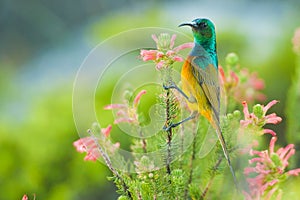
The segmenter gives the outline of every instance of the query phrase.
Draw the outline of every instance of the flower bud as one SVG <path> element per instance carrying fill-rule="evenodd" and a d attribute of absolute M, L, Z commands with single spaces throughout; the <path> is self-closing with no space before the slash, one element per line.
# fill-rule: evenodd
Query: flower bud
<path fill-rule="evenodd" d="M 153 178 L 154 174 L 153 176 L 153 173 L 149 173 L 148 177 L 151 178 Z"/>
<path fill-rule="evenodd" d="M 259 104 L 256 104 L 253 108 L 253 112 L 256 117 L 258 117 L 258 119 L 261 119 L 264 115 L 263 107 Z"/>
<path fill-rule="evenodd" d="M 233 119 L 233 114 L 229 113 L 228 115 L 227 113 L 227 117 L 229 120 Z"/>
<path fill-rule="evenodd" d="M 170 47 L 171 38 L 169 34 L 167 33 L 161 33 L 158 37 L 158 39 L 157 48 L 161 50 L 168 50 Z"/>
<path fill-rule="evenodd" d="M 241 114 L 242 113 L 238 110 L 236 110 L 233 112 L 233 116 L 236 118 L 240 118 Z"/>
<path fill-rule="evenodd" d="M 226 63 L 226 64 L 230 66 L 231 67 L 233 67 L 237 65 L 239 61 L 239 56 L 238 58 L 237 54 L 233 53 L 229 53 L 229 55 L 228 53 L 225 59 Z"/>
<path fill-rule="evenodd" d="M 274 168 L 277 167 L 282 167 L 283 165 L 281 160 L 278 154 L 274 153 L 272 154 L 271 154 L 270 158 L 271 158 L 273 166 L 270 166 Z"/>
<path fill-rule="evenodd" d="M 128 100 L 129 101 L 133 94 L 132 91 L 128 90 L 125 90 L 123 94 L 124 99 Z"/>

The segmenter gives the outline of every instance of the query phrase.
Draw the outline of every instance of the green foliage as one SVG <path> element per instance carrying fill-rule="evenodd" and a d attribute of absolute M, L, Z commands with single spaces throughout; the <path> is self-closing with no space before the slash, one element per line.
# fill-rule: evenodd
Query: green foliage
<path fill-rule="evenodd" d="M 230 199 L 243 199 L 242 194 L 236 192 L 233 182 L 232 176 L 225 161 L 223 151 L 216 136 L 215 131 L 204 117 L 200 117 L 186 122 L 176 127 L 171 126 L 186 116 L 189 111 L 185 109 L 182 109 L 181 98 L 178 91 L 169 89 L 161 89 L 158 101 L 165 113 L 165 130 L 161 130 L 156 133 L 154 137 L 137 139 L 132 140 L 131 151 L 141 153 L 142 155 L 134 154 L 134 163 L 128 163 L 130 169 L 134 169 L 135 173 L 128 174 L 118 169 L 113 169 L 114 181 L 118 188 L 119 198 L 138 199 Z M 248 108 L 246 103 L 243 104 L 245 117 L 244 124 L 240 123 L 241 117 L 241 111 L 235 109 L 239 107 L 239 102 L 232 96 L 229 93 L 235 94 L 233 89 L 243 89 L 236 86 L 240 82 L 247 89 L 254 85 L 249 84 L 249 78 L 244 74 L 240 73 L 241 70 L 237 64 L 238 60 L 236 55 L 231 54 L 227 57 L 227 61 L 230 78 L 222 77 L 225 84 L 227 94 L 224 108 L 226 115 L 221 115 L 221 127 L 226 143 L 227 148 L 231 158 L 238 179 L 242 185 L 246 178 L 241 169 L 247 169 L 249 157 L 248 152 L 256 145 L 252 142 L 257 142 L 259 136 L 263 134 L 263 126 L 267 123 L 267 118 L 277 121 L 276 115 L 270 115 L 266 116 L 266 111 L 262 105 L 258 104 L 253 106 L 253 113 L 249 114 Z M 173 81 L 171 68 L 162 69 L 162 85 L 172 84 Z M 275 167 L 281 167 L 285 168 L 282 163 L 282 159 L 277 154 L 270 157 Z M 288 174 L 280 174 L 276 178 L 283 183 L 287 178 Z M 154 151 L 161 151 L 154 158 L 143 153 L 153 152 Z M 137 127 L 145 118 L 137 116 L 138 124 L 132 124 Z M 263 190 L 265 196 L 271 191 L 272 187 Z M 159 158 L 163 163 L 163 165 L 156 165 Z M 132 93 L 128 94 L 126 99 L 132 99 Z M 241 187 L 242 190 L 248 191 L 248 188 Z M 257 77 L 252 76 L 253 79 L 260 81 Z M 272 101 L 273 106 L 277 101 Z M 142 136 L 142 129 L 133 129 L 141 131 Z M 265 181 L 273 181 L 272 176 L 271 179 Z M 281 190 L 276 195 L 281 194 Z M 237 160 L 234 157 L 239 156 Z M 254 122 L 250 122 L 253 118 Z M 123 160 L 124 164 L 127 162 Z"/>
<path fill-rule="evenodd" d="M 286 137 L 287 141 L 293 143 L 297 146 L 300 145 L 300 111 L 299 113 L 300 107 L 300 57 L 299 54 L 296 61 L 295 72 L 292 78 L 292 83 L 288 91 L 287 97 L 286 110 L 285 110 L 287 121 L 287 132 Z M 291 165 L 295 167 L 297 166 L 297 163 L 300 163 L 300 157 L 299 152 L 293 159 Z"/>
<path fill-rule="evenodd" d="M 106 16 L 105 20 L 100 20 L 96 23 L 92 25 L 88 31 L 89 38 L 93 40 L 99 41 L 99 38 L 107 38 L 113 35 L 119 34 L 120 32 L 127 31 L 130 29 L 138 28 L 148 26 L 148 27 L 153 26 L 158 26 L 158 24 L 163 24 L 167 22 L 161 21 L 162 18 L 160 17 L 161 13 L 159 10 L 155 9 L 156 10 L 150 9 L 142 15 L 136 15 L 136 13 L 126 12 L 121 12 L 115 13 L 111 15 Z M 118 41 L 117 45 L 125 45 L 129 42 L 134 42 L 126 40 L 127 41 Z M 145 39 L 143 35 L 135 35 L 135 39 L 139 38 L 141 40 Z"/>
<path fill-rule="evenodd" d="M 299 121 L 300 117 L 300 70 L 300 56 L 298 56 L 297 59 L 297 64 L 295 68 L 295 72 L 293 77 L 292 78 L 292 84 L 290 88 L 289 89 L 287 99 L 287 106 L 286 111 L 288 127 L 287 130 L 287 141 L 292 142 L 296 141 L 298 145 L 299 143 L 300 145 L 300 125 Z"/>
<path fill-rule="evenodd" d="M 139 153 L 156 152 L 160 151 L 159 157 L 150 157 L 145 154 L 134 154 L 134 163 L 126 163 L 126 160 L 120 161 L 124 164 L 130 164 L 129 169 L 134 169 L 135 173 L 128 174 L 125 172 L 115 169 L 119 173 L 114 175 L 112 179 L 118 188 L 117 192 L 121 195 L 119 199 L 187 199 L 214 198 L 214 191 L 220 190 L 229 191 L 234 190 L 232 186 L 232 178 L 230 173 L 223 173 L 228 170 L 221 147 L 218 142 L 215 131 L 203 116 L 194 120 L 189 121 L 175 128 L 171 128 L 172 132 L 171 136 L 168 131 L 161 130 L 153 137 L 142 139 L 134 139 L 130 149 L 134 152 Z M 163 94 L 157 99 L 162 107 L 167 112 L 166 117 L 166 124 L 171 123 L 175 123 L 180 120 L 180 116 L 184 116 L 190 112 L 186 111 L 179 111 L 178 94 L 175 95 L 173 90 L 160 90 Z M 239 128 L 239 121 L 241 116 L 239 110 L 222 117 L 222 130 L 225 136 L 230 153 L 233 157 L 235 149 L 237 132 Z M 156 160 L 161 160 L 165 163 L 161 166 L 157 166 Z M 165 71 L 162 73 L 170 73 L 170 71 Z M 226 177 L 227 181 L 221 181 Z"/>
<path fill-rule="evenodd" d="M 35 77 L 49 71 L 44 63 L 50 63 L 54 62 L 52 67 L 65 68 L 65 63 L 61 63 L 59 56 L 51 54 L 49 47 L 65 51 L 65 44 L 61 39 L 69 34 L 73 36 L 78 34 L 75 27 L 79 27 L 81 32 L 88 25 L 87 38 L 97 42 L 102 39 L 130 28 L 150 26 L 168 26 L 174 29 L 183 20 L 176 17 L 170 21 L 170 16 L 178 11 L 177 0 L 174 5 L 157 1 L 153 9 L 151 4 L 142 5 L 142 12 L 139 7 L 140 2 L 131 2 L 105 1 L 69 4 L 71 2 L 46 2 L 34 1 L 34 10 L 26 1 L 8 5 L 4 0 L 2 8 L 3 20 L 1 39 L 0 82 L 0 199 L 21 199 L 22 195 L 26 192 L 31 200 L 35 192 L 38 199 L 116 199 L 115 189 L 112 183 L 106 181 L 105 177 L 111 175 L 107 168 L 98 163 L 83 162 L 83 156 L 75 153 L 71 143 L 78 138 L 72 118 L 71 107 L 71 86 L 64 84 L 41 93 L 35 91 L 28 108 L 23 97 L 28 93 L 19 80 L 25 78 L 21 74 L 31 74 Z M 294 57 L 290 50 L 290 27 L 299 23 L 299 4 L 289 4 L 274 21 L 278 29 L 273 31 L 272 24 L 266 24 L 262 21 L 252 20 L 261 25 L 255 30 L 251 31 L 251 20 L 241 20 L 237 17 L 225 17 L 217 27 L 218 35 L 218 50 L 221 61 L 229 51 L 237 51 L 245 67 L 254 67 L 266 81 L 266 88 L 265 93 L 269 99 L 277 98 L 281 102 L 275 111 L 283 117 L 283 108 L 287 107 L 286 116 L 277 132 L 281 143 L 289 142 L 296 144 L 298 160 L 292 164 L 298 167 L 300 162 L 299 147 L 300 136 L 299 125 L 300 118 L 299 95 L 299 60 L 294 73 Z M 201 168 L 209 168 L 205 158 L 194 160 L 193 181 L 188 188 L 189 192 L 192 199 L 200 199 L 207 177 Z M 283 199 L 299 199 L 300 178 L 292 178 L 284 186 Z M 184 165 L 185 176 L 189 177 L 189 164 L 191 159 L 192 145 L 176 163 L 171 163 L 174 171 Z M 97 98 L 96 111 L 100 110 L 107 104 L 111 86 L 101 88 L 101 99 Z M 149 138 L 147 149 L 152 152 L 165 144 L 165 137 L 161 132 L 157 139 Z M 115 141 L 120 141 L 123 149 L 129 147 L 130 142 L 125 134 L 116 131 L 112 134 Z M 160 181 L 159 176 L 166 174 L 162 169 L 162 173 L 147 173 L 153 179 L 153 188 L 165 188 Z M 197 139 L 195 143 L 198 154 L 206 132 L 198 130 Z M 24 63 L 31 59 L 35 60 L 45 56 L 45 51 L 50 58 L 50 62 L 46 59 L 41 63 L 32 62 L 25 68 Z M 263 18 L 275 19 L 278 14 L 261 8 Z M 111 123 L 111 114 L 107 111 L 100 114 L 103 124 Z M 248 163 L 247 159 L 234 159 L 236 169 L 242 169 L 240 163 Z M 137 139 L 133 143 L 139 148 L 134 152 L 143 152 L 142 141 Z M 226 199 L 225 195 L 232 191 L 218 191 L 219 196 L 213 199 Z M 287 103 L 285 99 L 291 75 L 293 76 L 292 85 L 289 91 Z M 273 37 L 265 36 L 265 31 L 277 32 Z M 125 40 L 120 44 L 116 44 L 115 48 L 133 42 Z M 71 37 L 72 49 L 78 48 L 78 41 L 74 43 Z M 204 130 L 208 125 L 203 122 L 199 122 L 200 128 Z M 227 107 L 230 112 L 237 108 L 235 104 Z M 123 4 L 127 4 L 131 8 L 122 12 Z M 182 150 L 180 142 L 174 146 L 177 150 Z M 179 138 L 187 137 L 179 132 L 175 137 Z M 130 199 L 126 196 L 119 196 L 120 200 Z M 136 35 L 143 41 L 145 35 Z M 249 49 L 250 44 L 258 49 Z M 285 127 L 288 130 L 286 134 L 282 133 Z M 90 28 L 89 22 L 96 20 Z M 270 43 L 260 43 L 268 39 Z M 187 123 L 184 127 L 193 126 Z M 23 8 L 21 12 L 17 12 L 19 8 Z M 57 82 L 56 77 L 51 82 Z M 231 182 L 231 176 L 226 179 Z M 132 10 L 132 6 L 139 8 Z M 108 8 L 119 9 L 114 11 Z M 226 166 L 222 160 L 225 171 Z M 231 114 L 226 115 L 231 119 Z M 235 156 L 233 151 L 230 156 Z M 158 197 L 162 198 L 161 192 Z M 19 26 L 21 20 L 23 25 Z"/>
<path fill-rule="evenodd" d="M 9 123 L 0 125 L 0 132 L 1 136 L 0 145 L 0 155 L 1 159 L 0 170 L 0 199 L 20 199 L 26 193 L 32 200 L 32 194 L 36 194 L 37 199 L 94 199 L 99 198 L 104 194 L 100 191 L 109 190 L 112 192 L 106 194 L 105 198 L 110 199 L 114 198 L 114 190 L 111 189 L 112 184 L 106 182 L 106 177 L 110 174 L 105 166 L 83 162 L 83 157 L 75 152 L 71 142 L 76 140 L 78 136 L 73 122 L 71 102 L 71 85 L 64 84 L 64 89 L 56 88 L 49 92 L 43 94 L 40 99 L 32 100 L 31 107 L 22 122 L 16 121 L 11 124 Z"/>

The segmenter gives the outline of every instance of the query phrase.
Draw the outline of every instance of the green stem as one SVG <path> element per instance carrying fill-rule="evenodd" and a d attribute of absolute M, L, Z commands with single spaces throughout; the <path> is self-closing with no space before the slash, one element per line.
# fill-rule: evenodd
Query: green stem
<path fill-rule="evenodd" d="M 192 183 L 193 177 L 193 164 L 196 157 L 196 143 L 197 145 L 196 136 L 197 132 L 196 128 L 196 124 L 194 120 L 193 119 L 193 124 L 192 128 L 193 132 L 193 140 L 192 149 L 192 153 L 189 166 L 190 168 L 189 177 L 187 186 L 185 190 L 185 199 L 187 199 L 188 191 L 188 186 Z"/>
<path fill-rule="evenodd" d="M 171 172 L 170 164 L 171 162 L 171 148 L 172 134 L 172 128 L 170 128 L 167 132 L 167 151 L 166 168 L 167 172 L 170 176 Z M 169 90 L 167 90 L 166 103 L 166 127 L 169 127 L 171 123 L 171 119 L 170 108 L 171 107 L 170 102 L 171 104 L 170 99 L 171 91 Z"/>
<path fill-rule="evenodd" d="M 104 152 L 102 148 L 99 144 L 96 137 L 95 136 L 91 131 L 92 130 L 88 130 L 88 132 L 91 136 L 97 146 L 98 149 L 100 153 L 106 164 L 111 171 L 117 179 L 119 179 L 122 185 L 124 191 L 130 199 L 133 199 L 131 194 L 129 190 L 129 188 L 123 179 L 119 174 L 117 170 L 113 167 L 110 159 L 108 155 Z"/>
<path fill-rule="evenodd" d="M 173 94 L 171 89 L 168 89 L 164 91 L 166 92 L 166 93 L 164 101 L 165 103 L 165 108 L 166 116 L 165 127 L 170 127 L 174 118 L 174 103 Z M 172 156 L 171 152 L 172 146 L 172 142 L 173 132 L 172 127 L 166 131 L 167 133 L 167 149 L 166 164 L 166 168 L 167 174 L 171 175 L 171 164 Z M 164 85 L 167 85 L 173 82 L 172 79 L 172 69 L 169 67 L 168 67 L 162 70 L 162 80 Z"/>
<path fill-rule="evenodd" d="M 144 139 L 140 140 L 142 141 L 142 148 L 144 153 L 147 153 L 147 143 L 145 138 L 143 138 L 144 137 L 144 135 L 142 131 L 141 126 L 139 129 L 139 133 L 140 137 Z"/>
<path fill-rule="evenodd" d="M 217 173 L 216 172 L 218 168 L 222 161 L 223 157 L 221 156 L 217 161 L 214 167 L 213 166 L 213 171 L 210 179 L 205 189 L 201 195 L 201 199 L 205 199 L 207 193 L 211 186 L 213 182 L 213 180 L 215 177 Z"/>
<path fill-rule="evenodd" d="M 184 133 L 184 128 L 185 130 L 184 124 L 181 124 L 180 133 L 180 142 L 181 140 L 180 147 L 180 154 L 181 156 L 179 158 L 179 163 L 180 165 L 179 164 L 180 167 L 178 168 L 182 169 L 183 164 L 184 165 L 183 161 L 184 147 L 184 138 L 185 140 Z"/>

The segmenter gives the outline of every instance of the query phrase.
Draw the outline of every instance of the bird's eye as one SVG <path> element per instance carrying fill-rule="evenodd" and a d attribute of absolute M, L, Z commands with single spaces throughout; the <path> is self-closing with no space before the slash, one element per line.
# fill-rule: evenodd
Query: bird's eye
<path fill-rule="evenodd" d="M 199 25 L 199 27 L 202 29 L 204 29 L 209 25 L 205 22 L 201 22 Z"/>

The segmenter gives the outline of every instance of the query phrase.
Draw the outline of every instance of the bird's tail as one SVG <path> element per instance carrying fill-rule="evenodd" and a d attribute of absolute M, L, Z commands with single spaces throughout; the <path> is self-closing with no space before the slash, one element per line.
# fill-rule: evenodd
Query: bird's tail
<path fill-rule="evenodd" d="M 232 166 L 228 150 L 227 149 L 225 140 L 221 130 L 220 126 L 218 122 L 218 120 L 216 120 L 212 123 L 213 125 L 216 130 L 217 135 L 221 145 L 224 155 L 226 159 L 232 175 L 233 177 L 236 188 L 238 189 L 238 186 L 236 177 L 235 172 Z"/>

